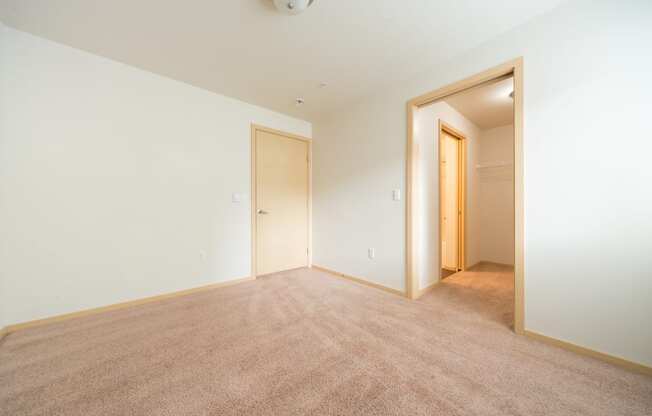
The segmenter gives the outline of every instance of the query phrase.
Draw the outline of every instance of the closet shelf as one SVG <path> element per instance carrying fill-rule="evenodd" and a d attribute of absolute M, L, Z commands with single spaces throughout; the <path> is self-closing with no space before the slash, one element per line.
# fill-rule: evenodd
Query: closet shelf
<path fill-rule="evenodd" d="M 482 169 L 491 168 L 504 167 L 511 166 L 514 164 L 510 162 L 499 161 L 497 162 L 491 163 L 479 164 L 475 165 L 476 169 Z"/>

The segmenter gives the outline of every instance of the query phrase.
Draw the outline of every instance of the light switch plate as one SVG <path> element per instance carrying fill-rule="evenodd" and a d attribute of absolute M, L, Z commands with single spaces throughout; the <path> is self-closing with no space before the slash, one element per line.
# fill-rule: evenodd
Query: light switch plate
<path fill-rule="evenodd" d="M 394 189 L 392 193 L 392 197 L 394 201 L 400 201 L 401 199 L 401 190 L 399 189 Z"/>

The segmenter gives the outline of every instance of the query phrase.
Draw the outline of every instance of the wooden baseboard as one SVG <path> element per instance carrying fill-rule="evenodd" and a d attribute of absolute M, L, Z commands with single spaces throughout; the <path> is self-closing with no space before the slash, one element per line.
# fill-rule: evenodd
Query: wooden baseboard
<path fill-rule="evenodd" d="M 220 288 L 254 280 L 254 277 L 245 277 L 218 283 L 193 288 L 129 301 L 65 314 L 50 317 L 7 326 L 0 330 L 0 338 L 4 335 L 17 331 L 38 326 L 54 323 L 66 320 L 130 307 L 172 298 L 184 296 L 199 292 Z"/>
<path fill-rule="evenodd" d="M 479 266 L 484 263 L 486 263 L 483 261 L 479 261 L 468 267 L 465 267 L 465 271 L 469 271 Z"/>
<path fill-rule="evenodd" d="M 469 271 L 482 265 L 491 265 L 503 267 L 509 267 L 513 268 L 515 266 L 512 264 L 500 263 L 491 261 L 481 260 L 469 267 L 466 267 L 465 270 Z"/>
<path fill-rule="evenodd" d="M 564 341 L 553 338 L 534 332 L 527 330 L 524 331 L 525 336 L 542 342 L 551 345 L 583 355 L 598 359 L 632 371 L 652 376 L 652 367 L 637 363 L 621 358 L 580 346 Z"/>
<path fill-rule="evenodd" d="M 312 268 L 326 272 L 335 276 L 341 278 L 360 284 L 378 289 L 397 295 L 404 297 L 406 296 L 404 292 L 379 284 L 360 278 L 344 274 L 324 267 L 312 264 L 311 268 Z"/>

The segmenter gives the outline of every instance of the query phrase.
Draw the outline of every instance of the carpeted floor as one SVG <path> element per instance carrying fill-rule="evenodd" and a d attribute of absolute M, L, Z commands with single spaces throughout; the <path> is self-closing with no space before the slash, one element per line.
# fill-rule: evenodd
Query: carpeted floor
<path fill-rule="evenodd" d="M 0 414 L 5 415 L 371 415 L 607 415 L 652 415 L 652 378 L 628 372 L 614 366 L 516 336 L 511 331 L 511 274 L 503 270 L 483 270 L 454 274 L 419 301 L 411 302 L 398 296 L 338 279 L 319 271 L 303 269 L 229 287 L 13 333 L 0 342 Z"/>

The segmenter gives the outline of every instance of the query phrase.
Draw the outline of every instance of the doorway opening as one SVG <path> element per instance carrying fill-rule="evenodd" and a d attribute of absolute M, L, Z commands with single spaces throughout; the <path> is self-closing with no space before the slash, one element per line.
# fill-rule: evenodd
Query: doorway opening
<path fill-rule="evenodd" d="M 407 161 L 406 287 L 408 297 L 415 299 L 434 288 L 443 279 L 472 284 L 478 273 L 491 273 L 509 282 L 509 320 L 516 333 L 524 333 L 523 212 L 522 116 L 523 96 L 522 58 L 519 58 L 471 77 L 410 100 L 407 107 L 408 146 Z M 477 97 L 469 101 L 468 97 L 472 91 L 493 89 L 508 82 L 510 91 L 500 91 L 502 101 L 509 101 L 509 120 L 495 132 L 488 132 L 497 126 L 479 128 L 480 121 L 472 121 L 454 108 L 459 106 L 460 97 L 467 96 L 466 101 L 471 113 L 480 101 Z M 501 135 L 500 139 L 487 138 L 486 143 L 507 143 L 508 136 L 510 146 L 487 145 L 484 153 L 480 153 L 478 137 L 494 137 L 490 134 Z M 437 111 L 441 114 L 435 118 L 420 118 L 420 112 Z M 481 200 L 479 190 L 484 188 L 493 193 L 490 199 Z M 487 241 L 479 242 L 481 224 L 486 230 Z M 487 185 L 484 181 L 496 180 L 500 185 Z M 491 218 L 484 218 L 491 213 Z"/>

